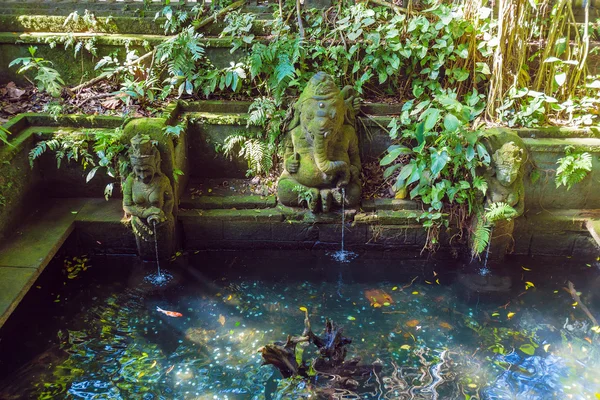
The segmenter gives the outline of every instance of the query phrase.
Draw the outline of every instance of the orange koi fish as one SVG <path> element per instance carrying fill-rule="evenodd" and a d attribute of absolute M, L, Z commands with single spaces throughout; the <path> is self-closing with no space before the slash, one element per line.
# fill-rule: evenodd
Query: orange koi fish
<path fill-rule="evenodd" d="M 156 310 L 170 317 L 180 317 L 184 316 L 180 313 L 178 312 L 164 310 L 157 306 L 157 308 Z"/>
<path fill-rule="evenodd" d="M 390 295 L 384 291 L 380 289 L 371 289 L 363 291 L 365 298 L 369 301 L 371 306 L 378 308 L 384 305 L 390 305 L 394 303 L 394 301 Z"/>

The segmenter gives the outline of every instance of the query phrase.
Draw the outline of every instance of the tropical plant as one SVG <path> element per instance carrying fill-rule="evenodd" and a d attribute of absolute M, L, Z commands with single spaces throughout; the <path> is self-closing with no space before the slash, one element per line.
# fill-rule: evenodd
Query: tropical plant
<path fill-rule="evenodd" d="M 573 185 L 582 181 L 592 169 L 592 157 L 590 153 L 586 152 L 575 152 L 573 146 L 567 146 L 565 149 L 565 156 L 557 160 L 558 167 L 556 173 L 555 183 L 557 188 L 564 185 L 569 191 Z"/>
<path fill-rule="evenodd" d="M 52 62 L 40 57 L 35 57 L 37 47 L 31 45 L 28 49 L 31 56 L 27 57 L 18 58 L 12 61 L 9 65 L 9 67 L 21 65 L 17 72 L 20 74 L 25 74 L 25 72 L 30 71 L 35 72 L 35 76 L 33 78 L 37 83 L 38 90 L 47 92 L 54 97 L 60 96 L 61 90 L 65 83 L 58 72 L 55 69 L 51 68 Z"/>

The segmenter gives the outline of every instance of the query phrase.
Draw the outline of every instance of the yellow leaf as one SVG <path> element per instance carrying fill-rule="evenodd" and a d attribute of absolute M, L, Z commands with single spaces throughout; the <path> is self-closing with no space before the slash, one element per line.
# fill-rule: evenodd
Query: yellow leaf
<path fill-rule="evenodd" d="M 405 350 L 409 350 L 411 346 L 407 344 L 403 345 L 400 348 L 400 349 Z"/>
<path fill-rule="evenodd" d="M 392 291 L 395 291 L 399 288 L 396 286 L 392 288 Z"/>
<path fill-rule="evenodd" d="M 298 308 L 300 309 L 298 310 L 305 312 L 307 312 L 308 311 L 306 307 L 302 306 Z"/>
<path fill-rule="evenodd" d="M 413 291 L 412 293 L 413 295 L 417 295 L 420 293 L 417 291 Z"/>
<path fill-rule="evenodd" d="M 531 271 L 531 269 L 529 268 L 525 268 L 527 267 L 522 266 L 522 269 L 525 271 Z"/>
<path fill-rule="evenodd" d="M 472 388 L 477 388 L 477 385 L 473 383 L 471 383 L 467 385 L 469 386 L 467 387 Z"/>
<path fill-rule="evenodd" d="M 388 302 L 384 302 L 383 305 L 385 306 L 389 306 L 392 305 Z"/>
<path fill-rule="evenodd" d="M 232 295 L 230 294 L 226 300 L 231 300 L 232 299 Z"/>
<path fill-rule="evenodd" d="M 600 326 L 594 326 L 590 329 L 594 332 L 598 334 L 600 334 Z"/>
<path fill-rule="evenodd" d="M 429 284 L 433 284 L 429 281 L 425 280 L 426 283 Z"/>
<path fill-rule="evenodd" d="M 495 317 L 496 316 L 500 316 L 500 313 L 496 312 L 492 313 L 491 315 Z"/>
<path fill-rule="evenodd" d="M 357 320 L 356 319 L 356 318 L 352 316 L 348 316 L 347 319 L 351 321 Z"/>
<path fill-rule="evenodd" d="M 574 307 L 578 305 L 578 302 L 575 302 L 571 305 Z"/>
<path fill-rule="evenodd" d="M 212 191 L 213 190 L 209 188 L 208 191 L 208 193 L 211 193 Z"/>
<path fill-rule="evenodd" d="M 440 284 L 439 277 L 438 280 L 437 278 L 435 282 L 439 285 Z"/>
<path fill-rule="evenodd" d="M 510 312 L 507 314 L 507 318 L 510 319 L 516 314 L 514 312 Z"/>
<path fill-rule="evenodd" d="M 527 281 L 526 283 L 525 281 L 525 289 L 527 290 L 532 287 L 535 288 L 535 285 L 531 282 Z"/>
<path fill-rule="evenodd" d="M 407 191 L 406 187 L 402 187 L 397 191 L 395 195 L 395 199 L 402 199 L 406 198 L 407 192 Z"/>
<path fill-rule="evenodd" d="M 547 344 L 543 346 L 543 348 L 547 353 L 550 346 L 550 344 Z"/>

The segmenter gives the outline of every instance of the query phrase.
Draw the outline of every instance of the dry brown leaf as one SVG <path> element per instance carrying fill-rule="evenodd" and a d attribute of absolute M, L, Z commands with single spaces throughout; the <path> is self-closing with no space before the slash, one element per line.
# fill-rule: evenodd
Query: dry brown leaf
<path fill-rule="evenodd" d="M 5 86 L 6 94 L 10 100 L 14 100 L 18 99 L 26 93 L 26 90 L 18 89 L 14 83 L 15 82 L 10 82 Z"/>
<path fill-rule="evenodd" d="M 113 97 L 106 100 L 101 103 L 102 106 L 107 109 L 114 110 L 121 104 L 121 101 L 117 98 Z"/>

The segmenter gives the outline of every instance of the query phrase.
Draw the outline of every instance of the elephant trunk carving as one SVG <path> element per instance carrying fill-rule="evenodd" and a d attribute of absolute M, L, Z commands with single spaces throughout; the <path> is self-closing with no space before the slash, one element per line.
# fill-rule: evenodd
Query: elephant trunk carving
<path fill-rule="evenodd" d="M 346 163 L 343 161 L 333 161 L 329 159 L 328 154 L 328 145 L 327 136 L 331 134 L 327 132 L 319 132 L 314 135 L 314 156 L 316 164 L 320 171 L 329 176 L 333 175 L 335 174 L 346 166 Z"/>

